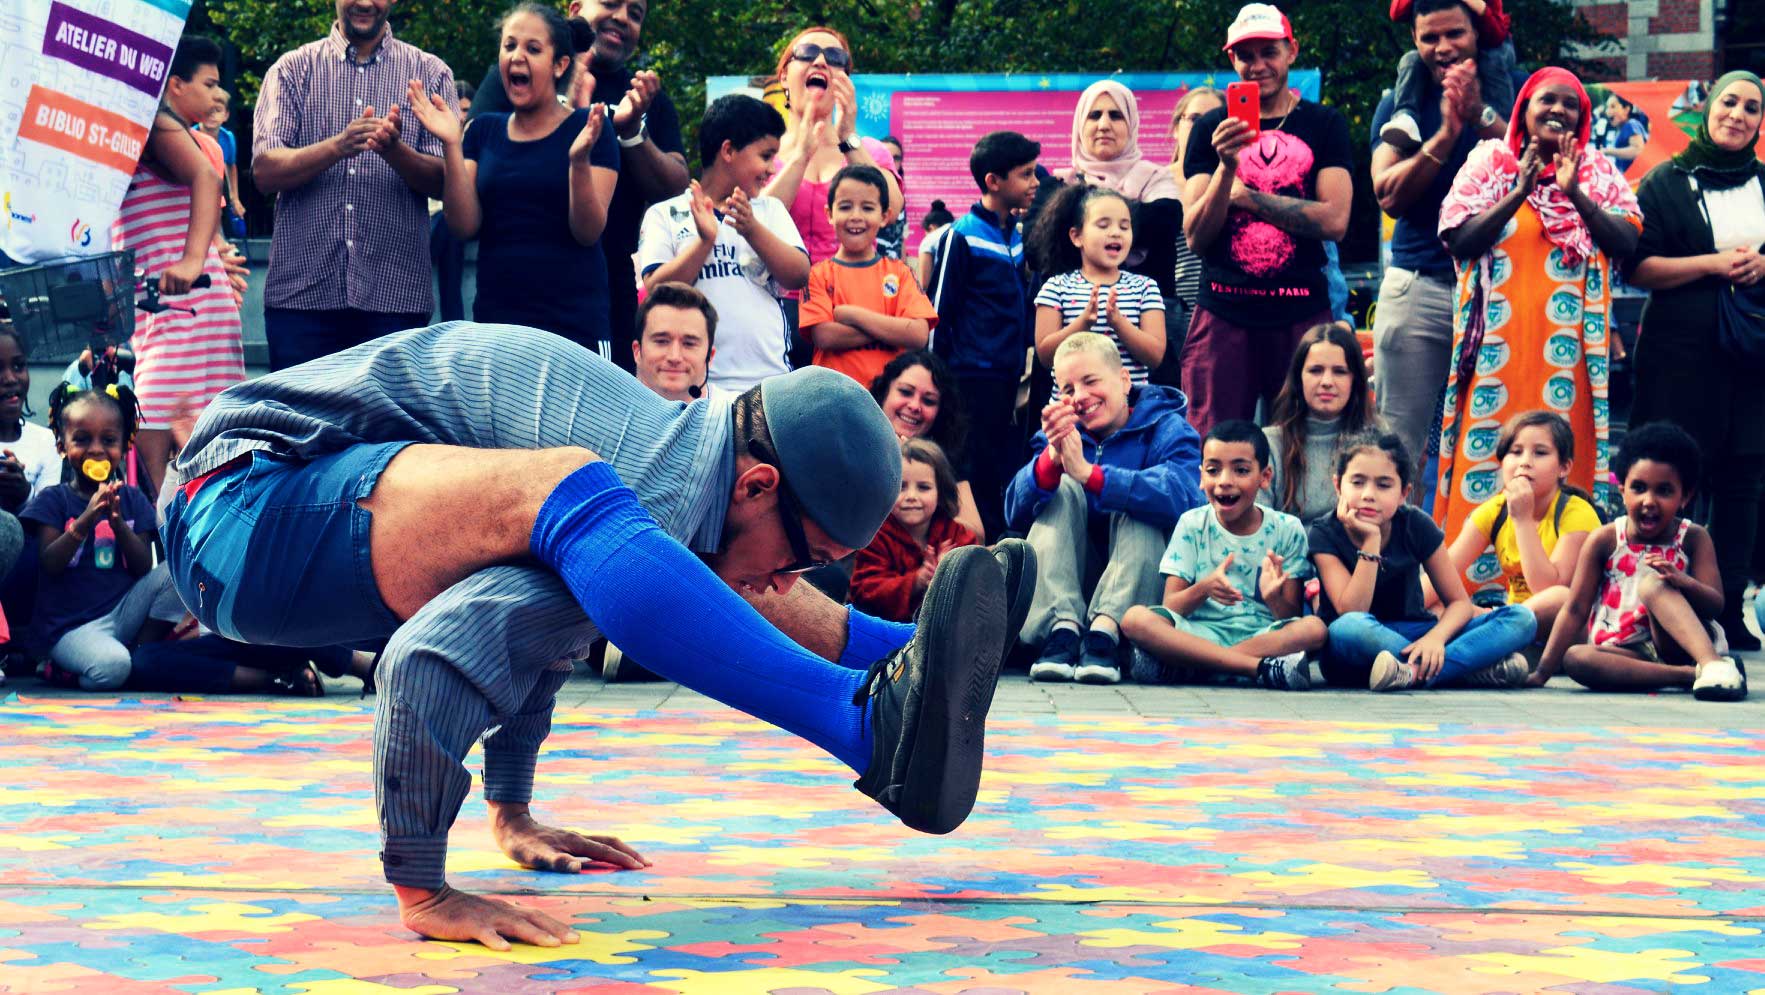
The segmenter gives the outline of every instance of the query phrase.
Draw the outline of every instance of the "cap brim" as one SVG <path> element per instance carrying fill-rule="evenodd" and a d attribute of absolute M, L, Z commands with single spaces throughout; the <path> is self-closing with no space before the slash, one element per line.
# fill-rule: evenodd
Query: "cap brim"
<path fill-rule="evenodd" d="M 1222 47 L 1222 51 L 1228 51 L 1236 45 L 1246 41 L 1257 40 L 1290 40 L 1290 35 L 1278 32 L 1255 31 L 1229 40 Z"/>

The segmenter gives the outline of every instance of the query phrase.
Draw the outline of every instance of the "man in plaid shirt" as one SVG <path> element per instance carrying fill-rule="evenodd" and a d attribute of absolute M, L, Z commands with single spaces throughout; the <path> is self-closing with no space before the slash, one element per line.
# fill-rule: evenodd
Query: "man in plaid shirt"
<path fill-rule="evenodd" d="M 328 36 L 282 55 L 267 73 L 256 111 L 252 171 L 258 189 L 277 196 L 274 233 L 265 290 L 265 322 L 272 369 L 281 369 L 342 350 L 393 331 L 427 325 L 432 308 L 426 200 L 443 194 L 441 143 L 399 108 L 410 79 L 455 105 L 453 73 L 440 59 L 394 38 L 386 22 L 393 0 L 336 0 L 337 17 Z"/>

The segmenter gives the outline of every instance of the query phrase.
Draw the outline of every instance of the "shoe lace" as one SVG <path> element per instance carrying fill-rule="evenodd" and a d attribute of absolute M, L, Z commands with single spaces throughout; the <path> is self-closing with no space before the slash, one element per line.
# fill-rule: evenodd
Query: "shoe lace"
<path fill-rule="evenodd" d="M 863 705 L 867 699 L 879 693 L 883 685 L 887 670 L 892 660 L 892 655 L 887 655 L 876 660 L 870 665 L 864 678 L 853 695 L 851 703 L 855 706 Z"/>

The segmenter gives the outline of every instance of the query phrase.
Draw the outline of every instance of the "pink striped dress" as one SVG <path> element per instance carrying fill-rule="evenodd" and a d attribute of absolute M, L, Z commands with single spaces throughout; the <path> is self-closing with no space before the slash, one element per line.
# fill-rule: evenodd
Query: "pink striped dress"
<path fill-rule="evenodd" d="M 165 299 L 167 303 L 198 312 L 166 311 L 154 316 L 136 311 L 136 327 L 130 343 L 137 357 L 136 389 L 143 411 L 141 428 L 166 429 L 181 400 L 191 398 L 196 413 L 224 388 L 245 380 L 240 313 L 230 291 L 227 274 L 216 249 L 210 245 L 204 267 L 212 286 Z M 144 165 L 137 167 L 113 230 L 113 246 L 135 251 L 135 267 L 154 277 L 182 259 L 189 224 L 190 188 L 166 181 Z"/>

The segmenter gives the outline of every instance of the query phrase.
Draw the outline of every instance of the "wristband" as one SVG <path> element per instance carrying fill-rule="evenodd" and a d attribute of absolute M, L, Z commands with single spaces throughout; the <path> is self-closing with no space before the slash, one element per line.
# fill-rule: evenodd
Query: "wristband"
<path fill-rule="evenodd" d="M 1439 168 L 1445 168 L 1446 164 L 1443 160 L 1428 150 L 1425 146 L 1419 148 L 1419 153 L 1436 164 Z"/>
<path fill-rule="evenodd" d="M 861 143 L 854 137 L 850 138 L 842 138 L 839 143 L 839 149 L 842 154 L 849 154 L 862 148 Z"/>
<path fill-rule="evenodd" d="M 1382 566 L 1383 558 L 1380 554 L 1369 553 L 1363 550 L 1357 550 L 1356 553 L 1357 560 L 1364 560 Z"/>
<path fill-rule="evenodd" d="M 80 532 L 75 528 L 71 527 L 66 530 L 66 534 L 75 538 L 78 545 L 83 545 L 90 536 Z"/>
<path fill-rule="evenodd" d="M 1036 483 L 1041 490 L 1050 491 L 1058 486 L 1062 472 L 1059 466 L 1048 455 L 1045 448 L 1035 462 L 1034 474 Z"/>
<path fill-rule="evenodd" d="M 634 148 L 644 143 L 648 139 L 647 124 L 647 114 L 640 116 L 640 125 L 636 134 L 630 139 L 617 135 L 617 129 L 615 133 L 619 145 L 623 148 Z"/>

